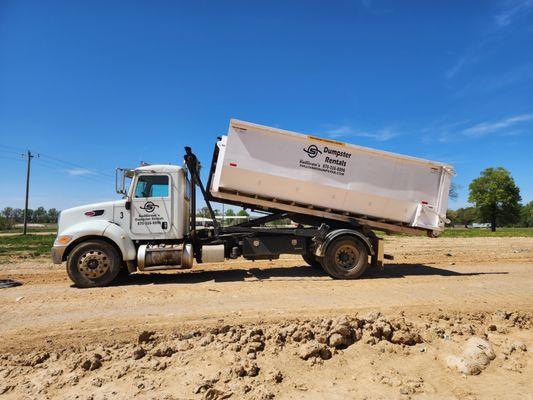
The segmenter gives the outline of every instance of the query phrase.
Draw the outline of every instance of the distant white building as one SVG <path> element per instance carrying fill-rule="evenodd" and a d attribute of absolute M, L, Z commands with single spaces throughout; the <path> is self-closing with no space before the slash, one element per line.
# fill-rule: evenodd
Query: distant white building
<path fill-rule="evenodd" d="M 474 228 L 489 228 L 491 227 L 491 223 L 473 223 L 467 227 Z"/>

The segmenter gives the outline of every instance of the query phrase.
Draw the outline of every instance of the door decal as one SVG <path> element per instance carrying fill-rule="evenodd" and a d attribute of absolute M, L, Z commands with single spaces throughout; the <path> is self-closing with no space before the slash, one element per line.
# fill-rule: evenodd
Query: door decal
<path fill-rule="evenodd" d="M 143 226 L 160 225 L 166 219 L 155 210 L 160 206 L 151 201 L 147 201 L 144 205 L 139 207 L 139 209 L 144 210 L 144 213 L 138 213 L 134 219 L 134 223 L 138 226 Z"/>
<path fill-rule="evenodd" d="M 144 206 L 142 206 L 139 208 L 144 210 L 148 213 L 152 213 L 155 209 L 155 208 L 160 206 L 159 205 L 152 203 L 154 202 L 149 201 L 145 203 Z"/>

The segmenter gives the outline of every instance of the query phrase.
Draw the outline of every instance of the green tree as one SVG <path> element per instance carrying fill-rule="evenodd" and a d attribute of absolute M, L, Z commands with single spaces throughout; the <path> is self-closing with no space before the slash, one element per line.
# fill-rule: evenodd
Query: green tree
<path fill-rule="evenodd" d="M 197 210 L 197 216 L 205 218 L 210 218 L 211 216 L 207 207 L 202 207 L 201 209 Z"/>
<path fill-rule="evenodd" d="M 230 208 L 225 211 L 225 216 L 226 216 L 230 217 L 235 216 L 235 213 L 233 209 Z"/>
<path fill-rule="evenodd" d="M 0 231 L 13 229 L 12 228 L 13 224 L 12 220 L 3 216 L 0 216 Z"/>
<path fill-rule="evenodd" d="M 52 208 L 47 211 L 48 221 L 49 222 L 53 223 L 57 223 L 58 222 L 59 212 L 57 209 L 53 208 Z"/>
<path fill-rule="evenodd" d="M 449 209 L 448 211 L 447 209 L 446 218 L 451 221 L 450 222 L 448 225 L 454 226 L 456 224 L 457 220 L 457 212 L 458 211 Z"/>
<path fill-rule="evenodd" d="M 497 225 L 503 225 L 518 222 L 520 215 L 520 192 L 509 172 L 501 167 L 496 168 L 488 168 L 481 172 L 480 176 L 472 181 L 469 186 L 470 192 L 468 201 L 474 203 L 478 211 L 481 218 L 491 223 L 491 230 L 495 231 Z"/>
<path fill-rule="evenodd" d="M 520 225 L 524 227 L 533 227 L 533 201 L 530 201 L 530 202 L 522 206 L 520 213 Z"/>
<path fill-rule="evenodd" d="M 47 213 L 47 212 L 44 207 L 41 206 L 34 210 L 33 217 L 33 222 L 39 223 L 43 223 L 48 222 Z"/>
<path fill-rule="evenodd" d="M 243 209 L 242 209 L 236 214 L 239 216 L 249 216 L 249 214 Z"/>
<path fill-rule="evenodd" d="M 10 220 L 14 218 L 14 211 L 12 207 L 5 207 L 2 211 L 1 215 L 7 219 L 11 219 Z"/>
<path fill-rule="evenodd" d="M 466 207 L 464 208 L 459 208 L 456 212 L 456 218 L 454 224 L 458 224 L 462 225 L 466 227 L 474 222 L 478 221 L 478 213 L 476 208 L 474 207 Z"/>
<path fill-rule="evenodd" d="M 13 210 L 13 217 L 12 217 L 15 222 L 19 222 L 18 223 L 23 221 L 23 210 L 18 208 L 17 208 Z"/>

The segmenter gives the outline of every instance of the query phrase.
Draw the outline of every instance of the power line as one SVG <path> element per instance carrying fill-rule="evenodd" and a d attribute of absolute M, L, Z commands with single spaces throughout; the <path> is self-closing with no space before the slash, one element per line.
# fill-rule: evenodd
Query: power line
<path fill-rule="evenodd" d="M 6 153 L 12 154 L 16 154 L 20 156 L 21 154 L 22 156 L 23 152 L 10 149 L 4 148 L 0 148 L 0 151 Z M 0 146 L 0 147 L 4 147 L 5 146 Z"/>
<path fill-rule="evenodd" d="M 41 152 L 39 152 L 41 159 L 45 158 L 52 163 L 56 163 L 60 166 L 68 166 L 83 169 L 88 171 L 94 174 L 101 175 L 113 179 L 116 177 L 111 174 L 92 168 L 76 163 L 66 160 Z M 23 154 L 27 151 L 18 147 L 2 144 L 0 144 L 1 151 L 19 155 Z"/>
<path fill-rule="evenodd" d="M 97 175 L 77 175 L 69 174 L 69 175 L 74 177 L 79 178 L 85 179 L 100 183 L 109 183 L 114 181 L 110 178 L 106 177 Z M 68 174 L 68 170 L 66 170 L 64 166 L 59 165 L 51 163 L 47 160 L 39 159 L 39 166 L 48 169 L 55 171 L 65 172 Z"/>
<path fill-rule="evenodd" d="M 27 163 L 26 168 L 26 183 L 25 200 L 23 226 L 23 235 L 27 235 L 27 227 L 29 200 L 30 180 L 31 162 L 35 157 L 39 157 L 42 155 L 33 153 L 29 150 L 21 154 L 20 149 L 12 146 L 4 145 L 0 144 L 0 158 L 10 160 L 23 161 L 24 157 Z M 93 170 L 77 164 L 48 155 L 42 154 L 44 159 L 40 158 L 40 165 L 42 167 L 54 170 L 61 170 L 66 172 L 70 171 L 65 170 L 66 166 L 71 166 L 82 169 L 84 173 L 88 173 L 91 175 L 80 174 L 82 175 L 76 175 L 81 178 L 96 181 L 101 184 L 104 180 L 107 184 L 115 177 L 100 171 Z M 21 155 L 22 158 L 15 158 L 13 154 Z"/>
<path fill-rule="evenodd" d="M 42 153 L 41 152 L 41 156 L 53 161 L 57 163 L 63 164 L 74 167 L 78 168 L 85 169 L 94 173 L 111 178 L 114 178 L 114 176 L 110 174 L 90 168 L 87 167 L 79 164 L 68 161 Z"/>
<path fill-rule="evenodd" d="M 3 159 L 11 160 L 15 161 L 24 162 L 23 158 L 18 158 L 6 156 L 4 155 L 0 155 L 0 158 Z"/>
<path fill-rule="evenodd" d="M 114 176 L 113 178 L 109 175 L 100 175 L 96 174 L 93 170 L 86 169 L 87 174 L 83 175 L 82 174 L 78 175 L 70 173 L 66 166 L 60 163 L 42 158 L 42 154 L 40 154 L 41 158 L 39 158 L 38 166 L 44 168 L 60 172 L 64 172 L 74 177 L 78 177 L 101 183 L 101 182 L 110 183 L 114 183 Z M 20 154 L 19 152 L 11 151 L 7 151 L 3 149 L 0 149 L 0 159 L 4 159 L 6 160 L 24 162 L 25 154 Z M 10 154 L 16 154 L 21 156 L 20 158 L 14 157 Z"/>
<path fill-rule="evenodd" d="M 6 149 L 14 150 L 15 151 L 19 154 L 25 152 L 26 150 L 22 148 L 12 146 L 1 144 L 0 143 L 0 147 L 2 147 Z"/>

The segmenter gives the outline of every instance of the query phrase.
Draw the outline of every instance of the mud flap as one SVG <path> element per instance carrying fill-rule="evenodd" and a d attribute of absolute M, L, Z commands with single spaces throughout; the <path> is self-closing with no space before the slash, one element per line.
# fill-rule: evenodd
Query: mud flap
<path fill-rule="evenodd" d="M 375 237 L 372 239 L 372 243 L 374 251 L 374 255 L 371 256 L 371 265 L 375 267 L 379 267 L 382 271 L 384 267 L 384 242 L 383 238 Z"/>

